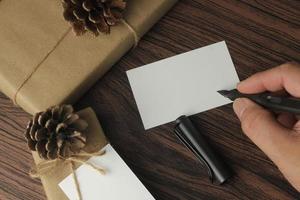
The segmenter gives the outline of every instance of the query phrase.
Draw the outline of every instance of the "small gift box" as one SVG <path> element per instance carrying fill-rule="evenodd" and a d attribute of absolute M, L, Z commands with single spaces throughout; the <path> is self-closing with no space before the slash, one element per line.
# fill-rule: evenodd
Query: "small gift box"
<path fill-rule="evenodd" d="M 107 200 L 117 200 L 121 196 L 126 199 L 139 200 L 141 199 L 154 200 L 152 196 L 132 172 L 118 155 L 111 145 L 107 141 L 95 114 L 91 108 L 84 109 L 76 113 L 73 110 L 72 106 L 66 105 L 52 107 L 43 112 L 35 114 L 33 118 L 28 124 L 25 136 L 29 147 L 32 151 L 36 166 L 32 167 L 31 176 L 40 178 L 45 190 L 48 200 L 81 199 L 90 199 L 88 200 L 103 198 Z M 112 187 L 115 191 L 112 195 Z"/>
<path fill-rule="evenodd" d="M 61 0 L 2 0 L 0 3 L 0 42 L 1 46 L 0 51 L 0 90 L 26 111 L 30 113 L 35 113 L 41 110 L 44 110 L 50 106 L 60 104 L 65 102 L 72 103 L 77 99 L 119 59 L 131 48 L 137 43 L 139 38 L 147 32 L 151 26 L 159 20 L 176 2 L 176 0 L 128 0 L 124 14 L 124 20 L 119 21 L 114 27 L 110 28 L 110 34 L 94 37 L 93 34 L 85 34 L 79 37 L 75 36 L 72 31 L 70 24 L 65 21 L 64 16 L 70 23 L 79 35 L 84 28 L 76 21 L 72 21 L 74 17 L 80 20 L 85 17 L 94 22 L 99 23 L 97 27 L 86 22 L 86 29 L 92 32 L 97 28 L 103 32 L 108 32 L 108 27 L 100 27 L 100 18 L 84 13 L 76 12 L 71 9 L 74 15 L 70 15 L 69 10 L 65 11 L 63 18 L 63 8 Z M 109 10 L 105 10 L 104 15 L 108 18 L 104 18 L 108 24 L 114 24 L 114 20 L 110 16 Z M 90 9 L 88 2 L 81 6 L 86 10 Z M 64 0 L 63 3 L 68 2 L 68 0 Z"/>

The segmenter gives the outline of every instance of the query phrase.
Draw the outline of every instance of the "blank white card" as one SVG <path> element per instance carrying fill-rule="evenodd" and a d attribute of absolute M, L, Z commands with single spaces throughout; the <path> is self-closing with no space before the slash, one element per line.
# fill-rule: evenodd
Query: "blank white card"
<path fill-rule="evenodd" d="M 105 175 L 100 174 L 89 166 L 85 165 L 80 166 L 75 172 L 79 182 L 82 199 L 87 200 L 155 200 L 154 198 L 139 180 L 109 143 L 107 146 L 103 148 L 106 152 L 103 156 L 93 157 L 87 161 L 94 164 L 94 165 L 103 167 L 106 171 Z M 79 199 L 75 184 L 72 175 L 70 175 L 62 181 L 59 185 L 64 192 L 70 200 L 77 200 Z"/>
<path fill-rule="evenodd" d="M 218 90 L 235 88 L 239 80 L 238 76 L 235 69 L 225 42 L 224 41 L 188 52 L 150 64 L 127 71 L 127 75 L 145 128 L 147 129 L 173 121 L 182 115 L 192 115 L 232 102 L 217 93 Z"/>

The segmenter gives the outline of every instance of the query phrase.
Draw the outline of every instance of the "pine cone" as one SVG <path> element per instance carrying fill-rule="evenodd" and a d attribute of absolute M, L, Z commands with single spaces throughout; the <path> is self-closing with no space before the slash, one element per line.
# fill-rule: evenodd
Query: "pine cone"
<path fill-rule="evenodd" d="M 42 159 L 51 160 L 58 158 L 65 159 L 79 152 L 86 144 L 86 136 L 84 132 L 88 125 L 86 121 L 80 119 L 78 115 L 74 113 L 73 107 L 70 105 L 63 105 L 61 106 L 55 106 L 48 109 L 44 112 L 42 112 L 35 114 L 32 120 L 30 120 L 26 128 L 25 137 L 30 150 L 37 152 Z"/>
<path fill-rule="evenodd" d="M 122 19 L 122 14 L 126 7 L 126 2 L 123 0 L 62 0 L 63 5 L 64 9 L 64 17 L 66 21 L 70 22 L 76 35 L 82 35 L 87 31 L 91 31 L 94 35 L 98 36 L 100 32 L 107 34 L 110 32 L 110 26 L 114 25 Z"/>

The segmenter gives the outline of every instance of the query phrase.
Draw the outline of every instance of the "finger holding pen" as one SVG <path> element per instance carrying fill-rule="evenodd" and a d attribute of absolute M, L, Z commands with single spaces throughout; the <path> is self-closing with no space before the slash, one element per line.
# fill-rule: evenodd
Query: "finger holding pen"
<path fill-rule="evenodd" d="M 279 168 L 290 183 L 300 192 L 300 122 L 295 115 L 284 113 L 280 114 L 277 116 L 272 112 L 257 104 L 247 98 L 239 98 L 234 101 L 233 108 L 239 119 L 244 133 L 261 149 L 265 152 L 268 156 Z M 275 92 L 283 90 L 287 91 L 292 97 L 300 98 L 300 66 L 296 63 L 288 63 L 278 67 L 256 74 L 241 82 L 237 87 L 239 92 L 247 94 L 255 94 L 267 91 Z"/>

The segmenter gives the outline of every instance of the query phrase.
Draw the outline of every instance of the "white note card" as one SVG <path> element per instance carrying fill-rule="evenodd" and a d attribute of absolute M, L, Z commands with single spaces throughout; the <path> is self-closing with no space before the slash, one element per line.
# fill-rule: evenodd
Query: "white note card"
<path fill-rule="evenodd" d="M 80 185 L 80 189 L 82 196 L 83 200 L 100 200 L 98 199 L 109 200 L 155 200 L 153 197 L 140 181 L 117 153 L 109 143 L 105 148 L 106 153 L 102 156 L 94 157 L 87 161 L 96 165 L 96 166 L 100 166 L 106 169 L 106 174 L 102 175 L 98 172 L 89 166 L 85 165 L 80 166 L 76 171 L 76 174 Z M 59 185 L 64 192 L 70 200 L 79 200 L 78 195 L 74 181 L 72 175 L 70 175 L 62 181 Z"/>
<path fill-rule="evenodd" d="M 182 115 L 191 115 L 230 103 L 231 102 L 216 92 L 223 89 L 233 89 L 239 81 L 238 77 L 225 42 L 223 41 L 201 48 L 169 58 L 150 64 L 127 71 L 127 74 L 145 129 L 147 129 L 173 121 Z"/>

